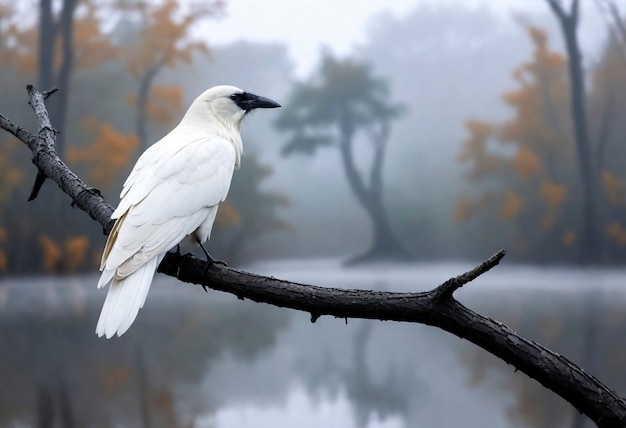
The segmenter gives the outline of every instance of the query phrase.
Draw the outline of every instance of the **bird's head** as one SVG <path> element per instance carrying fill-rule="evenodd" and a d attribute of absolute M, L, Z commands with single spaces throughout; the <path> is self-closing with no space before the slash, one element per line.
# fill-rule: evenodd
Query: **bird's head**
<path fill-rule="evenodd" d="M 201 111 L 205 109 L 213 114 L 220 121 L 231 124 L 240 125 L 246 114 L 257 108 L 276 108 L 281 106 L 277 102 L 265 97 L 259 96 L 236 87 L 227 85 L 222 85 L 210 88 L 200 95 L 193 103 L 191 108 Z"/>

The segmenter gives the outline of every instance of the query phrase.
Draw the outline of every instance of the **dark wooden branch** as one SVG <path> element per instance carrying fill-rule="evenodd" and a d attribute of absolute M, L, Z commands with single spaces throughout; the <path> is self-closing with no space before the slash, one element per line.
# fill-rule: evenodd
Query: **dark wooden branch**
<path fill-rule="evenodd" d="M 33 154 L 32 161 L 41 173 L 55 182 L 63 192 L 70 196 L 73 205 L 88 213 L 91 217 L 102 225 L 107 233 L 113 227 L 113 222 L 110 217 L 113 212 L 111 205 L 107 203 L 98 190 L 88 186 L 65 165 L 58 156 L 55 149 L 56 134 L 52 128 L 44 102 L 44 95 L 31 85 L 27 85 L 27 90 L 32 108 L 35 112 L 39 126 L 39 134 L 35 136 L 22 128 L 14 124 L 2 115 L 0 121 L 0 126 L 15 136 L 27 145 Z"/>
<path fill-rule="evenodd" d="M 439 299 L 447 299 L 452 298 L 452 294 L 458 289 L 464 285 L 472 281 L 496 266 L 507 253 L 503 250 L 500 251 L 471 270 L 448 280 L 434 290 L 433 291 Z"/>
<path fill-rule="evenodd" d="M 240 298 L 303 311 L 310 313 L 312 321 L 323 315 L 345 318 L 360 318 L 420 323 L 438 327 L 479 346 L 533 378 L 565 399 L 601 427 L 617 427 L 626 425 L 626 402 L 613 391 L 564 357 L 518 334 L 503 324 L 471 311 L 452 297 L 454 291 L 486 272 L 500 262 L 505 254 L 502 250 L 475 268 L 446 282 L 429 292 L 407 293 L 331 288 L 296 283 L 240 271 L 216 264 L 209 265 L 192 255 L 168 253 L 159 267 L 159 271 L 183 281 L 230 293 Z M 28 90 L 31 103 L 38 114 L 40 129 L 39 137 L 34 136 L 0 115 L 0 126 L 24 142 L 34 154 L 33 161 L 40 171 L 57 183 L 60 188 L 73 199 L 74 203 L 102 225 L 106 230 L 110 230 L 112 208 L 96 190 L 87 186 L 63 164 L 54 151 L 54 132 L 43 132 L 46 125 L 43 95 L 30 86 Z"/>

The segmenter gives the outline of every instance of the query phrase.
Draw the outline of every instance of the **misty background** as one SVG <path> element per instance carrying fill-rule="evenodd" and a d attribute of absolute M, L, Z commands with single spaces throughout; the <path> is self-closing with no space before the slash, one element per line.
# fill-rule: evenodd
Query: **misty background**
<path fill-rule="evenodd" d="M 582 53 L 590 150 L 593 155 L 596 216 L 593 247 L 585 245 L 584 200 L 573 125 L 567 57 L 561 29 L 546 0 L 494 2 L 487 1 L 315 2 L 233 2 L 40 0 L 18 4 L 0 0 L 0 113 L 31 130 L 36 125 L 23 88 L 33 82 L 41 89 L 62 87 L 48 102 L 54 126 L 59 130 L 59 154 L 77 174 L 115 206 L 123 182 L 141 152 L 175 125 L 191 101 L 208 87 L 227 83 L 279 101 L 281 110 L 254 112 L 243 127 L 245 157 L 219 214 L 208 249 L 214 256 L 244 270 L 319 285 L 399 291 L 428 290 L 504 248 L 508 253 L 504 264 L 458 294 L 463 303 L 568 357 L 622 394 L 626 391 L 623 286 L 626 279 L 626 145 L 626 36 L 623 32 L 625 1 L 582 1 L 577 33 Z M 325 319 L 310 325 L 307 315 L 203 291 L 158 275 L 144 309 L 128 334 L 111 342 L 96 340 L 93 330 L 105 294 L 95 292 L 98 262 L 106 238 L 98 227 L 49 181 L 35 201 L 27 202 L 35 175 L 28 149 L 4 132 L 0 137 L 0 426 L 185 426 L 212 427 L 313 426 L 370 427 L 447 426 L 576 427 L 591 426 L 571 406 L 481 350 L 443 332 L 425 326 Z M 351 158 L 372 202 L 361 203 L 339 149 L 345 124 L 323 115 L 344 103 L 355 116 Z M 372 214 L 378 196 L 390 231 Z M 380 148 L 380 194 L 371 185 Z M 385 251 L 387 231 L 402 251 Z"/>

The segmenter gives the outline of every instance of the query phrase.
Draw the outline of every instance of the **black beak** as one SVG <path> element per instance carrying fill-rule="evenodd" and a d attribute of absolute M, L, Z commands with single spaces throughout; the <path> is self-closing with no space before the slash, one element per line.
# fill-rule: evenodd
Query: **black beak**
<path fill-rule="evenodd" d="M 246 92 L 242 94 L 241 98 L 238 103 L 239 107 L 248 112 L 254 109 L 259 108 L 277 108 L 282 106 L 275 101 L 271 99 L 261 96 L 256 95 L 251 93 Z"/>

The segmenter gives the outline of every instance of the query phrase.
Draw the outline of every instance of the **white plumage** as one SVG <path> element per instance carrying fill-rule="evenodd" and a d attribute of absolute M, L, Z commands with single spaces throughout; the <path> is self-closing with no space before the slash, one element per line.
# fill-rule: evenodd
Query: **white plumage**
<path fill-rule="evenodd" d="M 109 236 L 104 250 L 100 269 L 102 274 L 98 284 L 99 289 L 111 282 L 96 329 L 96 335 L 110 337 L 123 334 L 131 325 L 145 301 L 156 269 L 167 252 L 187 237 L 198 243 L 203 243 L 209 238 L 219 203 L 226 198 L 234 169 L 239 166 L 242 152 L 240 130 L 245 114 L 254 109 L 280 107 L 275 101 L 249 93 L 232 86 L 217 86 L 206 91 L 195 100 L 177 127 L 141 155 L 123 186 L 120 203 L 112 215 L 116 222 Z"/>

